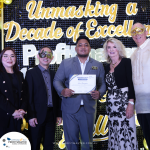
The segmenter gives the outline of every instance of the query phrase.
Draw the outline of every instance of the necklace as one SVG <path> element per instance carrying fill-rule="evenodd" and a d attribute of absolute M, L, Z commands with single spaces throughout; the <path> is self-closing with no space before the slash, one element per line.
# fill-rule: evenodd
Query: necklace
<path fill-rule="evenodd" d="M 117 62 L 113 64 L 114 63 L 111 64 L 114 69 L 115 67 L 115 65 L 120 61 L 118 60 Z"/>

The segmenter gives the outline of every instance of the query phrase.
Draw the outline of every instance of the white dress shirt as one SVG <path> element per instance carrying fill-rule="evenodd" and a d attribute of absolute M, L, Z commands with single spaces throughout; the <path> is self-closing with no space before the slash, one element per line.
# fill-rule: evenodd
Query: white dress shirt
<path fill-rule="evenodd" d="M 138 47 L 132 55 L 131 57 L 132 69 L 132 75 L 135 92 L 136 99 L 135 106 L 136 112 L 137 114 L 144 113 L 150 113 L 150 39 L 147 39 L 142 45 Z"/>
<path fill-rule="evenodd" d="M 82 74 L 84 74 L 85 69 L 86 65 L 89 60 L 89 55 L 88 57 L 84 64 L 80 62 L 82 61 L 79 60 L 79 57 L 78 59 L 80 64 Z M 82 98 L 81 100 L 81 105 L 84 105 Z"/>

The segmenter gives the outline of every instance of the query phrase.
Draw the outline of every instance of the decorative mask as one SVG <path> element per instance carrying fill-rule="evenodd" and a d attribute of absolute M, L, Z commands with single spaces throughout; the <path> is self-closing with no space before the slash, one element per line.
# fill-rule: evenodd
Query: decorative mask
<path fill-rule="evenodd" d="M 132 30 L 131 31 L 131 36 L 135 36 L 135 35 L 139 34 L 139 35 L 144 33 L 145 29 L 146 28 L 141 28 L 137 27 Z"/>
<path fill-rule="evenodd" d="M 41 53 L 39 53 L 40 58 L 43 58 L 48 57 L 46 58 L 52 59 L 53 55 L 52 52 L 48 52 L 43 50 Z"/>

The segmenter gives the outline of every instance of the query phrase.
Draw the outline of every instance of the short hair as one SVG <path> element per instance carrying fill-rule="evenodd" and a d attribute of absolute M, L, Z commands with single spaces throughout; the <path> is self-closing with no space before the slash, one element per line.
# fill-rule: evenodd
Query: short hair
<path fill-rule="evenodd" d="M 88 42 L 90 46 L 90 41 L 88 37 L 84 36 L 79 36 L 76 41 L 76 45 L 77 45 L 78 41 L 82 39 L 84 39 L 88 41 Z"/>
<path fill-rule="evenodd" d="M 146 28 L 145 25 L 139 22 L 135 22 L 137 23 L 134 23 L 132 27 L 136 24 L 141 24 L 145 30 L 146 32 Z"/>
<path fill-rule="evenodd" d="M 16 61 L 13 67 L 14 71 L 16 71 L 16 73 L 19 73 L 19 69 L 18 65 L 17 58 L 15 51 L 12 47 L 7 47 L 3 49 L 0 54 L 0 71 L 2 72 L 3 71 L 3 67 L 4 67 L 2 63 L 2 58 L 4 54 L 7 50 L 11 50 L 14 54 L 16 58 Z"/>
<path fill-rule="evenodd" d="M 116 47 L 119 53 L 119 57 L 122 58 L 126 58 L 126 56 L 125 47 L 121 41 L 115 38 L 110 38 L 107 40 L 106 41 L 103 46 L 104 50 L 104 55 L 108 63 L 111 63 L 111 60 L 107 53 L 107 46 L 108 42 L 109 42 L 113 43 Z"/>
<path fill-rule="evenodd" d="M 43 46 L 38 50 L 38 55 L 40 53 L 43 48 L 49 48 L 51 51 L 53 55 L 53 51 L 51 47 L 47 45 L 45 45 Z"/>

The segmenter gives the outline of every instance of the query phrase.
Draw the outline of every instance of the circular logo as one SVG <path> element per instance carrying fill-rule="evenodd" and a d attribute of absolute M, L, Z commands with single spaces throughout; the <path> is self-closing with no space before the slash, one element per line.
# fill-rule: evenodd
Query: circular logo
<path fill-rule="evenodd" d="M 21 133 L 17 132 L 11 132 L 7 133 L 1 137 L 0 142 L 0 150 L 8 150 L 6 149 L 11 150 L 31 150 L 31 146 L 29 141 L 27 137 Z"/>

